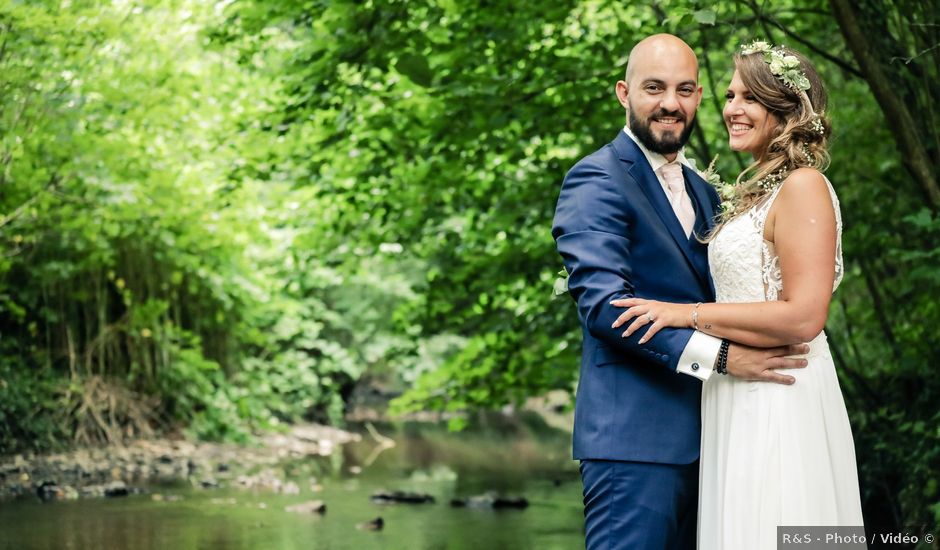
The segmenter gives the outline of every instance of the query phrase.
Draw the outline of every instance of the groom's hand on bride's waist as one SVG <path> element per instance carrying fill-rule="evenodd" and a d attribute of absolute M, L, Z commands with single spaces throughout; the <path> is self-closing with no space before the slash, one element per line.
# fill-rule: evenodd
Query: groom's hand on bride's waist
<path fill-rule="evenodd" d="M 776 369 L 793 369 L 806 367 L 807 363 L 805 358 L 792 356 L 808 353 L 810 347 L 806 344 L 798 344 L 768 348 L 756 348 L 732 343 L 728 350 L 727 373 L 740 379 L 771 382 L 789 385 L 795 383 L 795 378 L 791 376 L 777 372 Z"/>

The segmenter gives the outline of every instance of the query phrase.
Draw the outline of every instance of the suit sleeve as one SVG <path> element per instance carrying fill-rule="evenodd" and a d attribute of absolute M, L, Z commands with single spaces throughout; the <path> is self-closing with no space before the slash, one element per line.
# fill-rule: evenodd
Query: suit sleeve
<path fill-rule="evenodd" d="M 646 331 L 644 327 L 625 339 L 621 335 L 625 328 L 614 329 L 610 326 L 624 310 L 610 305 L 610 300 L 637 296 L 633 278 L 634 270 L 643 268 L 633 264 L 630 251 L 631 240 L 638 237 L 636 224 L 626 199 L 613 180 L 609 171 L 589 158 L 578 163 L 566 176 L 558 201 L 552 232 L 569 276 L 568 285 L 569 293 L 576 302 L 580 320 L 590 334 L 607 345 L 633 358 L 676 371 L 680 357 L 694 331 L 690 329 L 663 329 L 642 346 L 637 343 Z"/>

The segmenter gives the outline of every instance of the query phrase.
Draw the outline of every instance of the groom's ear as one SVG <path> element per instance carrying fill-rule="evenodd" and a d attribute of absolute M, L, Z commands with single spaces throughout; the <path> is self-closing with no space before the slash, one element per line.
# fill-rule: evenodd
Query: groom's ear
<path fill-rule="evenodd" d="M 618 100 L 625 109 L 629 109 L 628 93 L 629 95 L 629 87 L 626 81 L 621 80 L 616 83 L 615 90 Z M 699 94 L 701 97 L 701 89 Z"/>

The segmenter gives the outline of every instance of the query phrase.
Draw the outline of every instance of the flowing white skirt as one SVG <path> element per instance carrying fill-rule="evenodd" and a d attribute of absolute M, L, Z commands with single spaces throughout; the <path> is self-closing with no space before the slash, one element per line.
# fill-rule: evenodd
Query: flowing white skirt
<path fill-rule="evenodd" d="M 859 526 L 863 524 L 853 437 L 826 337 L 823 333 L 811 343 L 807 368 L 785 371 L 796 378 L 796 383 L 790 386 L 761 382 L 747 382 L 727 376 L 712 375 L 704 385 L 702 408 L 703 421 L 700 472 L 698 550 L 776 550 L 777 526 Z"/>

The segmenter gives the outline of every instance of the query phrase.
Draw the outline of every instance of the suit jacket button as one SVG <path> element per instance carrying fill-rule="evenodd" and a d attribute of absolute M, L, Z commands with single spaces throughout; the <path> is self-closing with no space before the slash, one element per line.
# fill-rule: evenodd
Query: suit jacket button
<path fill-rule="evenodd" d="M 696 371 L 699 370 L 700 367 L 698 363 L 692 363 L 691 367 L 692 371 Z"/>

